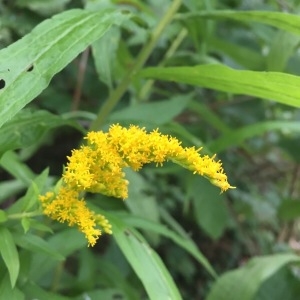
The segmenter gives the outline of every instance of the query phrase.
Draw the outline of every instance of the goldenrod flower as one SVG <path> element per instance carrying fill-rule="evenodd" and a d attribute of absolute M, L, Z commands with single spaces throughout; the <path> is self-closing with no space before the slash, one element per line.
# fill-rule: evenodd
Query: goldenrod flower
<path fill-rule="evenodd" d="M 90 245 L 94 245 L 101 233 L 95 226 L 99 225 L 106 233 L 111 233 L 111 226 L 104 216 L 96 214 L 87 208 L 85 202 L 78 196 L 83 192 L 99 193 L 124 199 L 128 197 L 128 182 L 125 178 L 124 168 L 129 167 L 137 172 L 145 164 L 153 162 L 161 166 L 165 161 L 170 160 L 188 169 L 194 173 L 206 177 L 223 192 L 232 187 L 228 182 L 220 161 L 214 161 L 215 157 L 203 156 L 199 154 L 200 150 L 193 147 L 182 147 L 180 141 L 173 137 L 161 134 L 157 129 L 147 134 L 144 128 L 132 125 L 127 129 L 117 124 L 111 126 L 108 132 L 89 132 L 85 138 L 88 143 L 79 149 L 73 150 L 63 175 L 63 184 L 59 191 L 56 195 L 49 193 L 40 197 L 45 214 L 52 218 L 61 222 L 66 222 L 71 226 L 76 225 L 85 235 Z"/>
<path fill-rule="evenodd" d="M 44 214 L 57 221 L 62 222 L 67 222 L 69 226 L 77 226 L 80 231 L 85 234 L 88 241 L 89 245 L 94 246 L 97 240 L 101 234 L 101 230 L 95 227 L 98 225 L 107 233 L 111 233 L 111 226 L 108 221 L 105 217 L 101 215 L 97 215 L 86 206 L 86 202 L 82 199 L 79 198 L 78 192 L 72 189 L 65 187 L 61 187 L 56 195 L 52 192 L 47 192 L 44 196 L 40 196 L 39 198 L 42 204 Z"/>

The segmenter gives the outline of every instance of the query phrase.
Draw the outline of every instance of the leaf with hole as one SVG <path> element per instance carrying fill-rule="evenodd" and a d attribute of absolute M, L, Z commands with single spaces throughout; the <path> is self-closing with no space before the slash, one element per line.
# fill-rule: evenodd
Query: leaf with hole
<path fill-rule="evenodd" d="M 43 91 L 49 84 L 53 76 L 61 70 L 68 64 L 81 52 L 87 47 L 98 39 L 102 37 L 109 28 L 113 25 L 118 25 L 130 17 L 130 14 L 126 14 L 116 10 L 87 11 L 78 9 L 74 9 L 59 14 L 43 22 L 37 26 L 28 34 L 21 39 L 0 51 L 0 64 L 2 69 L 7 71 L 0 73 L 0 107 L 0 126 L 10 119 L 21 109 Z"/>

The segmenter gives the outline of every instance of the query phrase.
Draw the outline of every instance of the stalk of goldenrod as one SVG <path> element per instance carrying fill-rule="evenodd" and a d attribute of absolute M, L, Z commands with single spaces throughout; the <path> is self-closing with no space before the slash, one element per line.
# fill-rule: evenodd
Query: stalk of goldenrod
<path fill-rule="evenodd" d="M 128 129 L 117 124 L 111 126 L 107 134 L 101 131 L 88 133 L 86 137 L 87 143 L 79 149 L 73 150 L 62 178 L 62 186 L 56 194 L 50 193 L 40 197 L 44 213 L 50 217 L 61 222 L 66 222 L 71 226 L 76 225 L 80 231 L 84 233 L 90 245 L 94 245 L 101 234 L 99 226 L 107 233 L 111 233 L 111 227 L 104 216 L 96 214 L 88 209 L 84 200 L 79 197 L 84 192 L 100 193 L 106 195 L 124 199 L 128 197 L 128 182 L 125 178 L 124 168 L 129 167 L 136 171 L 140 170 L 145 164 L 154 162 L 158 166 L 169 160 L 199 175 L 207 177 L 211 182 L 220 188 L 222 192 L 232 187 L 228 182 L 220 161 L 215 161 L 213 157 L 199 155 L 200 150 L 193 147 L 182 147 L 180 141 L 173 137 L 161 134 L 157 129 L 147 134 L 146 129 L 131 125 Z"/>

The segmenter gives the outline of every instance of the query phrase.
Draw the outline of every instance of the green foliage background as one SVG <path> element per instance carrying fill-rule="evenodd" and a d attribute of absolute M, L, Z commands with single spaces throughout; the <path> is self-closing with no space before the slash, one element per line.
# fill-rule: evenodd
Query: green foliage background
<path fill-rule="evenodd" d="M 153 299 L 158 300 L 175 299 L 239 300 L 298 299 L 300 291 L 299 246 L 300 187 L 299 183 L 300 141 L 300 50 L 300 1 L 266 1 L 131 0 L 127 1 L 115 0 L 16 0 L 0 2 L 0 206 L 0 299 L 109 299 Z M 41 213 L 38 196 L 57 183 L 71 151 L 82 143 L 82 137 L 89 130 L 107 130 L 112 123 L 124 125 L 135 124 L 150 130 L 157 128 L 182 140 L 184 146 L 203 147 L 202 153 L 215 154 L 221 159 L 230 183 L 237 188 L 222 194 L 206 180 L 168 163 L 160 169 L 151 164 L 138 173 L 128 171 L 129 199 L 123 201 L 99 195 L 88 195 L 89 206 L 97 212 L 103 212 L 113 225 L 113 236 L 102 236 L 94 248 L 88 248 L 84 237 L 77 230 L 47 219 Z"/>

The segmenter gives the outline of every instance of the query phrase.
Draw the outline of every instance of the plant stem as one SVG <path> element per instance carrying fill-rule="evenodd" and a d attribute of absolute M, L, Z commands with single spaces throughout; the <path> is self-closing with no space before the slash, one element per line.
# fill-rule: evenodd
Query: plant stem
<path fill-rule="evenodd" d="M 188 32 L 186 28 L 183 28 L 179 33 L 176 38 L 172 43 L 161 62 L 158 65 L 159 67 L 164 66 L 166 61 L 173 55 L 182 42 L 186 36 Z M 139 97 L 140 101 L 145 101 L 148 96 L 149 92 L 151 89 L 155 80 L 149 79 L 144 85 L 141 90 L 140 93 Z"/>
<path fill-rule="evenodd" d="M 89 56 L 89 46 L 82 54 L 79 62 L 78 69 L 77 78 L 77 82 L 74 93 L 73 98 L 72 105 L 72 109 L 70 110 L 74 111 L 78 110 L 80 103 L 82 92 L 82 88 L 84 79 L 86 72 L 87 65 Z"/>
<path fill-rule="evenodd" d="M 32 212 L 27 212 L 12 214 L 7 216 L 9 220 L 10 219 L 21 219 L 25 217 L 30 217 L 28 218 L 42 215 L 44 214 L 40 211 L 34 211 Z"/>
<path fill-rule="evenodd" d="M 132 80 L 134 76 L 143 66 L 149 57 L 153 50 L 158 40 L 166 27 L 171 21 L 174 15 L 177 11 L 181 5 L 182 0 L 174 0 L 172 4 L 167 12 L 158 24 L 154 30 L 149 41 L 143 48 L 139 54 L 135 63 L 124 78 L 118 87 L 114 90 L 106 101 L 103 105 L 95 121 L 90 125 L 90 130 L 98 130 L 102 125 L 109 114 L 120 100 L 126 91 Z"/>

